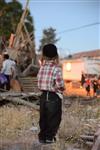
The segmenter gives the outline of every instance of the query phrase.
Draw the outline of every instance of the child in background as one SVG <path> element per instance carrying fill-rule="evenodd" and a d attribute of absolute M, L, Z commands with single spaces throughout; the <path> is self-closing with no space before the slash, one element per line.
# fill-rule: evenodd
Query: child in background
<path fill-rule="evenodd" d="M 96 76 L 92 82 L 93 90 L 93 96 L 96 97 L 97 95 L 98 85 L 98 81 Z"/>
<path fill-rule="evenodd" d="M 91 82 L 89 78 L 87 78 L 85 82 L 85 87 L 87 94 L 87 96 L 90 96 L 90 92 Z"/>
<path fill-rule="evenodd" d="M 62 109 L 62 104 L 64 85 L 64 80 L 63 82 L 61 67 L 59 67 L 58 60 L 58 54 L 56 46 L 52 44 L 48 44 L 44 46 L 42 50 L 42 64 L 38 74 L 38 87 L 42 92 L 40 99 L 40 118 L 39 123 L 40 127 L 39 138 L 40 143 L 53 143 L 58 129 L 61 121 Z"/>

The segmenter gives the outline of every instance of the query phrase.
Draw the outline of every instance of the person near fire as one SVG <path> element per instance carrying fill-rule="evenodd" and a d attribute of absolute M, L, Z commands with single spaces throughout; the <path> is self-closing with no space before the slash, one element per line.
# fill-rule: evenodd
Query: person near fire
<path fill-rule="evenodd" d="M 90 96 L 90 91 L 91 85 L 91 81 L 89 77 L 87 77 L 85 81 L 85 87 L 87 94 L 87 96 Z"/>
<path fill-rule="evenodd" d="M 98 84 L 98 80 L 96 76 L 95 76 L 92 82 L 93 90 L 93 96 L 96 97 L 97 97 Z"/>
<path fill-rule="evenodd" d="M 83 87 L 85 83 L 85 77 L 86 79 L 84 72 L 82 72 L 81 77 L 81 87 Z"/>
<path fill-rule="evenodd" d="M 44 143 L 49 144 L 54 142 L 57 131 L 58 131 L 61 120 L 62 110 L 62 103 L 64 87 L 64 81 L 63 81 L 61 68 L 58 63 L 59 55 L 58 57 L 57 47 L 53 44 L 48 44 L 44 46 L 42 50 L 42 62 L 38 75 L 38 87 L 42 92 L 41 96 L 40 97 L 40 119 L 39 121 L 40 131 L 38 135 L 40 144 L 41 143 Z"/>

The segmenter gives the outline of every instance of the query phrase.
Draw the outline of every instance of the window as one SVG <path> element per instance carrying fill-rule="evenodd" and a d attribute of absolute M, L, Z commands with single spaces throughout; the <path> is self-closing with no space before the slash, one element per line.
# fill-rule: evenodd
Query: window
<path fill-rule="evenodd" d="M 71 71 L 71 67 L 72 69 L 71 63 L 66 63 L 66 69 L 67 71 Z"/>

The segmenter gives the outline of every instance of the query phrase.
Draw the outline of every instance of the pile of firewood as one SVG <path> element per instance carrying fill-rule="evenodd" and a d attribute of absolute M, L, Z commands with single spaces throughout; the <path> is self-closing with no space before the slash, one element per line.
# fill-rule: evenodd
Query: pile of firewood
<path fill-rule="evenodd" d="M 0 103 L 1 107 L 2 105 L 10 102 L 10 103 L 14 104 L 18 104 L 25 105 L 29 107 L 33 108 L 37 110 L 39 110 L 39 106 L 37 105 L 39 101 L 39 99 L 40 93 L 36 93 L 32 92 L 28 93 L 20 92 L 2 92 L 4 93 L 0 93 Z"/>
<path fill-rule="evenodd" d="M 89 146 L 89 147 L 93 147 L 92 148 L 91 150 L 100 150 L 100 128 L 98 128 L 96 132 L 94 134 L 92 133 L 93 134 L 81 135 L 80 137 L 83 141 L 83 142 Z"/>

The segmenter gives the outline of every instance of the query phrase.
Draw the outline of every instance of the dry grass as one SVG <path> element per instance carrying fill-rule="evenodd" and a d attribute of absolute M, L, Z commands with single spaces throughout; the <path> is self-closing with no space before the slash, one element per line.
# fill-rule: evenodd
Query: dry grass
<path fill-rule="evenodd" d="M 100 102 L 98 102 L 98 104 L 92 106 L 88 105 L 83 106 L 79 104 L 76 102 L 69 108 L 64 108 L 63 117 L 60 131 L 59 132 L 59 136 L 65 140 L 66 141 L 74 141 L 79 139 L 81 134 L 90 133 L 95 132 L 95 131 L 97 127 L 100 123 Z"/>
<path fill-rule="evenodd" d="M 66 105 L 63 106 L 63 113 L 61 125 L 58 135 L 58 141 L 56 145 L 53 146 L 55 146 L 55 150 L 64 150 L 66 147 L 66 142 L 67 144 L 71 143 L 71 144 L 79 140 L 81 134 L 83 134 L 93 132 L 95 131 L 98 125 L 99 123 L 100 125 L 100 103 L 98 100 L 97 104 L 91 105 L 80 105 L 76 100 L 70 107 L 66 107 Z M 35 126 L 38 126 L 38 122 L 39 116 L 38 112 L 32 109 L 28 108 L 24 106 L 15 106 L 11 105 L 9 106 L 5 106 L 0 108 L 0 140 L 1 138 L 4 142 L 7 139 L 13 140 L 23 135 L 24 137 L 24 133 L 29 130 L 32 126 L 33 122 Z"/>
<path fill-rule="evenodd" d="M 36 123 L 38 118 L 37 116 L 38 116 L 37 112 L 36 112 L 33 110 L 26 107 L 20 106 L 14 107 L 16 106 L 5 106 L 0 108 L 0 139 L 14 139 L 16 138 L 22 134 L 27 130 L 29 130 L 31 128 L 33 123 L 35 124 Z"/>

